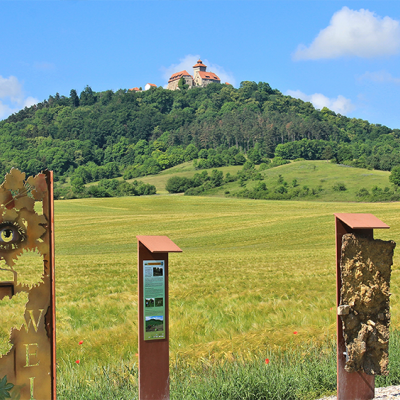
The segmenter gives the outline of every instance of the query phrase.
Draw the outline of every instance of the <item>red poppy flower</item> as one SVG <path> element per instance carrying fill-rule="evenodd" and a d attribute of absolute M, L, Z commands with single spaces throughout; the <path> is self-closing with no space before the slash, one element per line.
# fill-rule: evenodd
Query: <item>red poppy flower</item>
<path fill-rule="evenodd" d="M 294 331 L 293 334 L 297 335 L 299 333 L 296 331 Z"/>
<path fill-rule="evenodd" d="M 81 340 L 81 342 L 80 340 L 78 344 L 81 345 L 83 344 L 83 340 Z"/>
<path fill-rule="evenodd" d="M 269 364 L 269 360 L 270 361 L 267 357 L 265 360 L 265 364 Z"/>
<path fill-rule="evenodd" d="M 76 363 L 79 364 L 80 362 L 80 360 L 76 360 Z"/>

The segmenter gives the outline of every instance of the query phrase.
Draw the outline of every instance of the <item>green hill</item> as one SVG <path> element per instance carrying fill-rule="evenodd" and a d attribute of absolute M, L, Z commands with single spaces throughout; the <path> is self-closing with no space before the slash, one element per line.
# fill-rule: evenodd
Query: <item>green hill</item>
<path fill-rule="evenodd" d="M 400 164 L 400 130 L 337 114 L 325 108 L 317 110 L 309 103 L 283 95 L 279 90 L 271 88 L 268 83 L 244 81 L 237 90 L 230 85 L 213 83 L 204 88 L 172 91 L 160 87 L 141 92 L 126 90 L 95 92 L 88 86 L 78 95 L 76 90 L 71 90 L 69 97 L 56 95 L 36 105 L 21 111 L 0 122 L 0 176 L 15 166 L 31 176 L 46 168 L 55 171 L 55 178 L 62 186 L 68 182 L 72 186 L 64 192 L 56 191 L 59 198 L 94 196 L 108 196 L 136 194 L 148 194 L 151 189 L 137 187 L 109 188 L 110 184 L 102 182 L 104 187 L 85 192 L 84 185 L 105 179 L 121 178 L 133 181 L 137 178 L 161 173 L 170 174 L 178 170 L 190 172 L 185 163 L 192 161 L 196 168 L 203 170 L 225 167 L 234 171 L 248 161 L 258 165 L 275 161 L 303 159 L 313 161 L 330 160 L 335 163 L 361 168 L 388 171 Z"/>
<path fill-rule="evenodd" d="M 204 88 L 172 91 L 160 87 L 141 92 L 126 90 L 95 92 L 88 86 L 78 95 L 76 90 L 71 90 L 69 97 L 56 95 L 36 105 L 21 111 L 0 122 L 0 176 L 15 166 L 31 176 L 46 168 L 54 170 L 57 183 L 56 198 L 98 197 L 152 194 L 155 189 L 136 180 L 147 176 L 145 182 L 152 183 L 164 194 L 167 176 L 177 174 L 190 179 L 197 169 L 211 172 L 215 169 L 223 172 L 225 182 L 214 182 L 221 180 L 219 175 L 213 176 L 211 185 L 205 182 L 191 190 L 190 194 L 225 195 L 271 199 L 319 198 L 325 200 L 375 201 L 398 199 L 391 187 L 373 181 L 374 171 L 389 171 L 400 163 L 400 130 L 343 116 L 327 109 L 317 110 L 309 103 L 286 96 L 266 83 L 243 81 L 238 89 L 226 84 L 211 84 Z M 267 170 L 258 175 L 240 169 L 249 167 L 248 161 L 255 165 L 255 170 L 283 164 L 298 159 L 319 162 L 309 176 L 303 175 L 307 164 Z M 342 167 L 331 173 L 322 169 L 323 162 L 328 160 L 335 164 L 360 168 L 361 181 L 355 182 L 350 168 Z M 101 181 L 89 189 L 85 185 Z M 282 180 L 277 186 L 274 179 Z M 284 178 L 275 177 L 275 172 Z M 117 178 L 120 182 L 108 181 Z M 297 172 L 290 168 L 301 168 Z M 372 180 L 364 179 L 364 174 Z M 132 184 L 122 183 L 122 179 Z"/>
<path fill-rule="evenodd" d="M 208 189 L 201 193 L 202 195 L 251 197 L 245 195 L 245 190 L 252 191 L 264 183 L 270 195 L 276 194 L 276 190 L 283 186 L 287 188 L 288 193 L 294 190 L 301 191 L 297 196 L 291 195 L 291 199 L 326 201 L 369 201 L 396 200 L 397 191 L 389 181 L 390 172 L 356 168 L 324 161 L 299 161 L 260 171 L 259 166 L 254 169 L 262 176 L 255 179 L 248 179 L 242 187 L 239 181 L 229 182 L 217 187 Z M 171 176 L 190 178 L 202 172 L 195 169 L 192 162 L 188 162 L 165 171 L 157 175 L 141 178 L 144 182 L 156 186 L 158 194 L 168 193 L 165 187 Z M 243 167 L 239 166 L 219 167 L 217 171 L 222 171 L 225 178 L 227 173 L 234 175 L 241 171 Z M 211 174 L 212 169 L 208 169 L 206 173 Z"/>

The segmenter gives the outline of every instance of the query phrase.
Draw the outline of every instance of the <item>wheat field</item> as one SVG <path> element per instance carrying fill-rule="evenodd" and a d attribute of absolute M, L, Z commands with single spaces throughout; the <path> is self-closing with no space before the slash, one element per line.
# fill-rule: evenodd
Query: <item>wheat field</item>
<path fill-rule="evenodd" d="M 374 237 L 399 242 L 400 238 L 399 203 L 333 203 L 264 201 L 228 198 L 190 197 L 174 195 L 157 196 L 55 201 L 57 328 L 57 352 L 60 365 L 74 363 L 77 358 L 83 362 L 104 365 L 134 359 L 137 351 L 137 235 L 166 235 L 182 249 L 184 253 L 170 254 L 170 338 L 171 360 L 178 359 L 195 362 L 203 357 L 229 360 L 233 353 L 246 357 L 276 349 L 297 347 L 311 340 L 321 341 L 335 333 L 335 246 L 334 212 L 359 212 L 372 213 L 390 226 L 390 230 L 376 230 Z M 399 254 L 395 251 L 391 290 L 392 327 L 400 327 L 399 290 Z M 17 312 L 23 305 L 20 298 L 15 310 L 9 302 L 1 302 L 3 320 L 22 321 Z M 9 326 L 2 326 L 2 339 L 8 336 Z"/>

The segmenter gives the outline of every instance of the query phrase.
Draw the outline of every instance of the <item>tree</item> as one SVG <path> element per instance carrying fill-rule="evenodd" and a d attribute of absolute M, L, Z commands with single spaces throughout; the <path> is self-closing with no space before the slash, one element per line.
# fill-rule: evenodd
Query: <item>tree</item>
<path fill-rule="evenodd" d="M 178 193 L 186 191 L 187 189 L 191 187 L 191 183 L 189 179 L 185 177 L 174 176 L 170 178 L 169 178 L 166 184 L 166 190 L 171 193 Z"/>
<path fill-rule="evenodd" d="M 79 107 L 80 102 L 79 99 L 79 98 L 75 89 L 73 89 L 70 91 L 71 105 L 74 107 Z"/>
<path fill-rule="evenodd" d="M 398 166 L 393 167 L 390 174 L 389 179 L 390 182 L 397 186 L 400 186 L 400 165 L 396 165 Z"/>
<path fill-rule="evenodd" d="M 182 76 L 179 81 L 178 84 L 178 88 L 181 90 L 188 89 L 189 86 L 190 85 L 186 84 L 186 82 L 183 76 Z"/>
<path fill-rule="evenodd" d="M 223 172 L 215 169 L 213 170 L 212 170 L 210 178 L 211 185 L 214 187 L 218 187 L 222 185 L 223 181 Z"/>
<path fill-rule="evenodd" d="M 83 106 L 88 106 L 92 105 L 96 102 L 97 98 L 93 92 L 90 86 L 87 85 L 84 90 L 84 91 L 81 92 L 80 97 L 80 104 Z"/>

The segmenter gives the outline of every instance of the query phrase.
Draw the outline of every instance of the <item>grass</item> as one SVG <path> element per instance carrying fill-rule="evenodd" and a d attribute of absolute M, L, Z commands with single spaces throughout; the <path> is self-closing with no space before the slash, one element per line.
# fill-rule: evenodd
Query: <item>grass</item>
<path fill-rule="evenodd" d="M 326 202 L 266 201 L 216 197 L 150 196 L 55 201 L 57 325 L 58 385 L 60 393 L 72 393 L 78 386 L 82 393 L 100 385 L 116 391 L 128 389 L 118 383 L 123 378 L 134 383 L 134 366 L 137 361 L 137 272 L 136 235 L 168 235 L 184 252 L 170 255 L 170 337 L 171 365 L 190 365 L 195 375 L 203 359 L 218 363 L 240 360 L 252 363 L 257 355 L 277 354 L 314 343 L 319 344 L 331 339 L 335 331 L 335 255 L 334 212 L 362 212 L 374 214 L 390 226 L 391 230 L 375 230 L 375 237 L 400 242 L 399 203 L 377 203 L 371 204 Z M 398 329 L 400 310 L 398 297 L 400 281 L 399 256 L 395 250 L 391 289 L 392 327 Z M 124 393 L 111 398 L 128 398 Z M 105 375 L 109 371 L 109 385 Z"/>
<path fill-rule="evenodd" d="M 74 358 L 78 340 L 83 340 L 92 361 L 117 360 L 137 352 L 137 279 L 136 235 L 166 234 L 184 250 L 183 254 L 170 254 L 170 284 L 171 350 L 173 356 L 195 360 L 212 353 L 222 357 L 229 352 L 240 352 L 242 343 L 246 341 L 246 351 L 296 345 L 296 341 L 320 338 L 335 331 L 335 282 L 334 223 L 333 212 L 372 212 L 393 228 L 376 232 L 376 237 L 397 240 L 400 231 L 397 216 L 400 204 L 363 204 L 288 202 L 176 196 L 106 199 L 88 199 L 56 202 L 58 349 L 60 358 Z M 399 313 L 397 295 L 399 283 L 398 258 L 396 253 L 392 282 L 393 323 L 397 324 Z M 292 334 L 295 329 L 300 333 L 295 339 Z"/>
<path fill-rule="evenodd" d="M 279 351 L 254 354 L 250 357 L 244 358 L 240 355 L 232 354 L 229 360 L 217 362 L 210 357 L 200 359 L 193 365 L 177 358 L 170 369 L 171 400 L 312 400 L 336 393 L 336 345 L 334 340 L 327 338 L 322 343 L 306 342 L 295 348 Z M 67 366 L 58 381 L 58 398 L 72 400 L 90 399 L 99 400 L 107 398 L 120 399 L 138 399 L 137 379 L 138 371 L 136 362 L 132 365 L 121 363 L 112 368 L 93 365 L 74 368 Z M 376 388 L 400 384 L 400 331 L 392 331 L 390 341 L 390 374 L 386 377 L 379 376 L 375 378 Z"/>
<path fill-rule="evenodd" d="M 293 179 L 297 180 L 298 187 L 308 186 L 310 190 L 320 188 L 323 190 L 311 200 L 324 201 L 338 201 L 342 202 L 353 201 L 359 201 L 355 194 L 362 188 L 366 188 L 371 194 L 371 190 L 375 185 L 383 189 L 386 187 L 392 188 L 389 178 L 390 172 L 385 171 L 371 170 L 356 168 L 335 164 L 325 161 L 299 161 L 266 170 L 261 172 L 267 187 L 271 190 L 278 186 L 277 180 L 280 174 L 287 183 L 289 187 L 292 185 Z M 173 175 L 180 176 L 191 177 L 197 172 L 202 172 L 194 169 L 191 161 L 164 171 L 157 175 L 138 178 L 143 181 L 155 185 L 157 189 L 157 193 L 163 194 L 167 193 L 165 187 L 167 180 Z M 237 181 L 225 185 L 211 191 L 212 195 L 220 196 L 224 197 L 227 190 L 232 195 L 243 189 Z M 230 166 L 216 169 L 223 171 L 224 177 L 228 171 L 233 176 L 243 167 L 239 166 Z M 339 183 L 345 183 L 346 191 L 334 191 L 333 186 Z M 259 181 L 247 181 L 246 188 L 251 189 L 259 183 Z M 209 174 L 213 169 L 207 169 Z"/>

